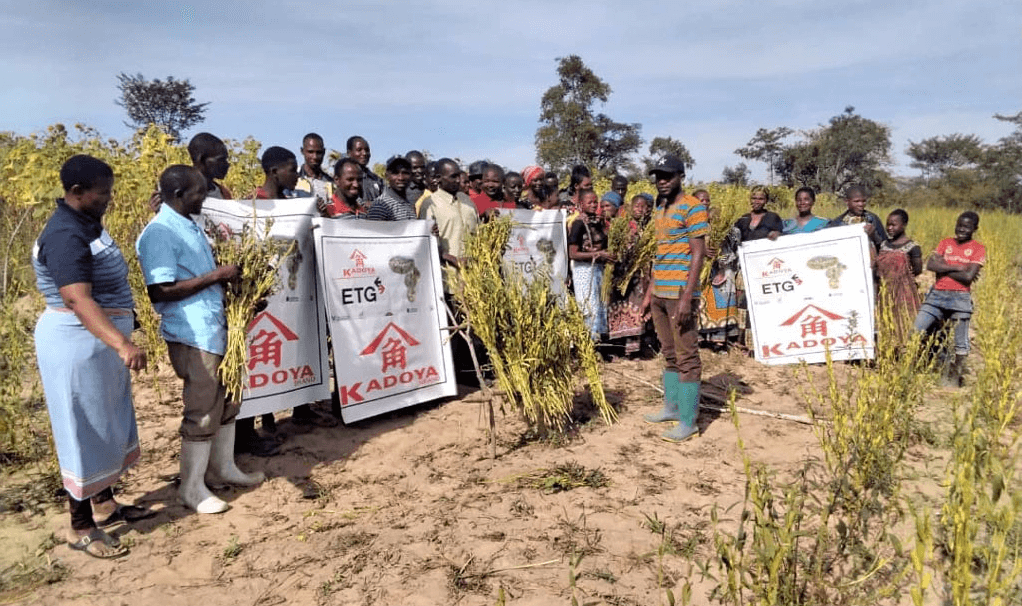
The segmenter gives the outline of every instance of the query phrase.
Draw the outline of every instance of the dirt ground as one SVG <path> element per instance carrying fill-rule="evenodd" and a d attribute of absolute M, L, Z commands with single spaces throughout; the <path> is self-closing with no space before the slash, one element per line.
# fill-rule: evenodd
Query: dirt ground
<path fill-rule="evenodd" d="M 205 606 L 298 604 L 433 605 L 494 605 L 502 589 L 508 605 L 570 604 L 573 589 L 569 581 L 572 554 L 583 554 L 575 569 L 578 604 L 647 605 L 663 603 L 664 590 L 686 574 L 694 580 L 693 604 L 705 604 L 708 584 L 691 571 L 684 554 L 708 555 L 711 507 L 739 503 L 745 480 L 730 416 L 701 412 L 701 437 L 676 446 L 657 438 L 664 428 L 645 424 L 640 416 L 658 406 L 660 395 L 642 382 L 659 383 L 660 362 L 655 360 L 617 360 L 605 365 L 605 389 L 619 411 L 620 421 L 609 427 L 597 419 L 581 424 L 570 438 L 559 443 L 525 439 L 525 426 L 512 415 L 498 415 L 498 457 L 491 461 L 478 394 L 465 391 L 463 398 L 427 405 L 347 426 L 301 430 L 288 421 L 289 413 L 278 413 L 278 432 L 284 436 L 282 455 L 267 459 L 239 457 L 241 468 L 265 470 L 269 480 L 256 489 L 220 491 L 232 507 L 225 515 L 196 515 L 176 502 L 180 386 L 170 375 L 160 376 L 161 402 L 148 379 L 136 380 L 136 405 L 144 455 L 120 484 L 119 499 L 160 510 L 152 520 L 115 527 L 115 534 L 131 547 L 131 555 L 118 561 L 98 561 L 54 541 L 64 536 L 68 515 L 54 505 L 42 515 L 18 514 L 0 519 L 0 570 L 38 551 L 46 561 L 64 571 L 63 579 L 5 599 L 24 604 Z M 739 406 L 805 416 L 794 367 L 767 368 L 736 352 L 724 354 L 703 350 L 704 378 L 732 372 L 753 388 L 737 402 Z M 752 457 L 782 470 L 792 468 L 816 446 L 811 426 L 762 416 L 741 415 L 741 435 Z M 590 485 L 559 492 L 555 468 L 586 474 Z M 650 519 L 663 521 L 673 535 L 673 553 L 657 558 L 661 538 L 650 530 Z M 813 380 L 823 380 L 824 368 L 809 368 Z"/>

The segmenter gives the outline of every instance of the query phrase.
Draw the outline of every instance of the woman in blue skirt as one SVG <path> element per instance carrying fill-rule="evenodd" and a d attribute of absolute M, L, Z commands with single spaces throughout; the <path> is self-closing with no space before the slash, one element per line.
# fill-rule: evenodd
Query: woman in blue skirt
<path fill-rule="evenodd" d="M 155 514 L 144 508 L 117 504 L 111 486 L 139 457 L 139 442 L 131 394 L 130 371 L 146 368 L 146 355 L 129 339 L 133 328 L 133 298 L 127 279 L 127 266 L 120 250 L 100 223 L 110 201 L 114 179 L 111 167 L 96 158 L 76 154 L 63 165 L 60 175 L 65 192 L 32 250 L 37 285 L 48 305 L 35 328 L 36 353 L 64 485 L 69 495 L 71 529 L 66 541 L 71 548 L 99 558 L 120 557 L 128 551 L 119 541 L 99 528 L 120 521 L 132 522 Z"/>

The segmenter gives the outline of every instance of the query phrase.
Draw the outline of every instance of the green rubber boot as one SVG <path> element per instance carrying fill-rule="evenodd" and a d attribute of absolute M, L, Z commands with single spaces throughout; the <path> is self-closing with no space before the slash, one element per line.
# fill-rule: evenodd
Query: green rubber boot
<path fill-rule="evenodd" d="M 676 422 L 679 420 L 678 411 L 678 400 L 677 392 L 680 385 L 677 372 L 673 371 L 663 371 L 663 378 L 664 396 L 662 409 L 656 413 L 644 415 L 643 418 L 647 423 L 657 424 L 655 423 Z"/>
<path fill-rule="evenodd" d="M 696 420 L 698 415 L 700 382 L 678 382 L 676 394 L 676 402 L 679 422 L 675 427 L 661 434 L 662 439 L 674 443 L 682 442 L 697 435 L 698 431 Z"/>

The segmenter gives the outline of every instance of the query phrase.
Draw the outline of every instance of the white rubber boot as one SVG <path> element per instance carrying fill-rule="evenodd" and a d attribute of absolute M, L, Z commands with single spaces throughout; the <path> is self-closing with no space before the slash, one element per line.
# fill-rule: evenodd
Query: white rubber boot
<path fill-rule="evenodd" d="M 222 513 L 229 508 L 228 504 L 211 493 L 203 480 L 209 462 L 212 443 L 208 441 L 199 442 L 182 440 L 180 463 L 180 477 L 179 498 L 187 506 L 202 514 L 209 514 Z"/>
<path fill-rule="evenodd" d="M 236 434 L 236 424 L 232 422 L 219 428 L 213 439 L 209 463 L 205 475 L 206 484 L 213 486 L 230 485 L 250 487 L 262 483 L 265 479 L 265 474 L 259 470 L 247 475 L 237 467 L 234 458 L 234 449 Z"/>

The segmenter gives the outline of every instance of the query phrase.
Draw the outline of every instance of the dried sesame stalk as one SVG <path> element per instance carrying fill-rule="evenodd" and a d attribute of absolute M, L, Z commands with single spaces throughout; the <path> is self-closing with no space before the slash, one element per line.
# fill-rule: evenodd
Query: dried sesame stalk
<path fill-rule="evenodd" d="M 218 369 L 218 375 L 226 387 L 228 400 L 240 403 L 247 378 L 248 327 L 255 315 L 257 305 L 278 290 L 280 282 L 278 270 L 280 264 L 292 253 L 297 243 L 293 240 L 279 240 L 270 237 L 271 219 L 257 218 L 254 203 L 252 219 L 246 222 L 239 233 L 227 233 L 213 226 L 207 226 L 213 241 L 213 251 L 219 265 L 238 265 L 240 269 L 239 279 L 225 287 L 225 311 L 228 329 L 227 344 L 224 357 Z"/>

